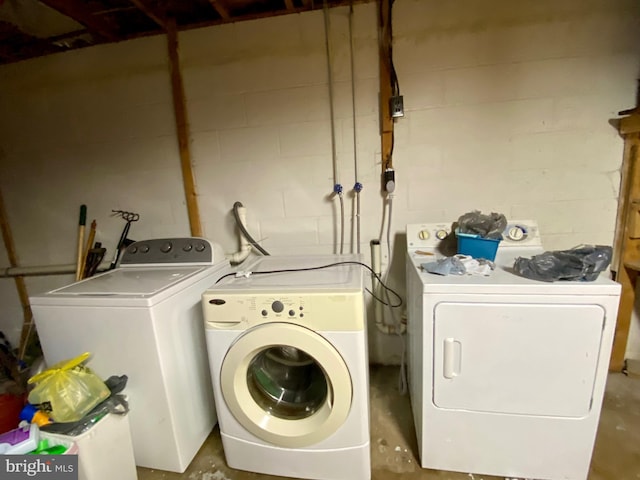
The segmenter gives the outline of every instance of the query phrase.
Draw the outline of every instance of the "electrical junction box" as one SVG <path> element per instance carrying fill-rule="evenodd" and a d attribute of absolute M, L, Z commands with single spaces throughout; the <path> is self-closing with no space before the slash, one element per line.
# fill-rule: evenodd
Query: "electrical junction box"
<path fill-rule="evenodd" d="M 404 117 L 403 96 L 392 96 L 390 99 L 390 114 L 392 118 Z"/>

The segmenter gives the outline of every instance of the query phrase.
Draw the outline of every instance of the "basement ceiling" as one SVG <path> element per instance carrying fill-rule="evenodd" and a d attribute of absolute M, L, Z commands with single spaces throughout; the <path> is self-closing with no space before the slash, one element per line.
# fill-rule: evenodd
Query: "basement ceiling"
<path fill-rule="evenodd" d="M 99 44 L 117 42 L 143 36 L 162 34 L 173 25 L 179 31 L 194 28 L 307 11 L 350 4 L 350 0 L 40 0 L 0 0 L 0 64 L 7 64 L 31 58 Z"/>

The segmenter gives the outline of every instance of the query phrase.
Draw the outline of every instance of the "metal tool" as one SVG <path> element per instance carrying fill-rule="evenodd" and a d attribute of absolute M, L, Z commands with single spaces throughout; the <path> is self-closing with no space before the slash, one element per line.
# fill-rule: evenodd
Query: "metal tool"
<path fill-rule="evenodd" d="M 133 242 L 127 238 L 130 229 L 131 223 L 139 221 L 140 216 L 139 214 L 131 212 L 119 210 L 112 210 L 112 216 L 119 216 L 127 222 L 123 230 L 115 250 L 114 257 L 109 268 L 110 270 L 115 268 L 119 259 L 121 252 L 121 250 Z"/>

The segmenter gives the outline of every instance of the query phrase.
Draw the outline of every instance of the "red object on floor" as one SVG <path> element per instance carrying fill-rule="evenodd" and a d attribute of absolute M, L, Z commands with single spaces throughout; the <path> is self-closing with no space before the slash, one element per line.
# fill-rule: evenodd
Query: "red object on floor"
<path fill-rule="evenodd" d="M 0 397 L 0 434 L 17 428 L 19 423 L 19 415 L 25 404 L 25 400 L 24 396 L 18 396 L 10 394 L 2 394 Z"/>

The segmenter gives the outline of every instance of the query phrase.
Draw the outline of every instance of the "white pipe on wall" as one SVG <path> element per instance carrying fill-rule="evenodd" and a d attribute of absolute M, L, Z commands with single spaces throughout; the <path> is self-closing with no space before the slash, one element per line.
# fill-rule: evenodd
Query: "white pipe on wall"
<path fill-rule="evenodd" d="M 380 242 L 377 240 L 371 240 L 370 244 L 371 252 L 371 263 L 372 269 L 375 275 L 372 275 L 372 291 L 375 297 L 374 300 L 374 319 L 377 329 L 383 333 L 388 334 L 393 334 L 396 330 L 394 326 L 384 323 L 383 305 L 381 295 L 383 289 L 379 280 L 381 273 L 381 261 Z"/>

